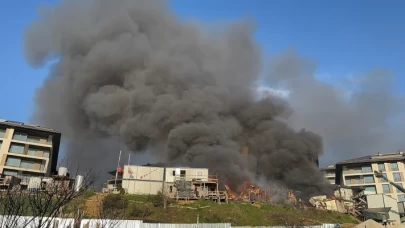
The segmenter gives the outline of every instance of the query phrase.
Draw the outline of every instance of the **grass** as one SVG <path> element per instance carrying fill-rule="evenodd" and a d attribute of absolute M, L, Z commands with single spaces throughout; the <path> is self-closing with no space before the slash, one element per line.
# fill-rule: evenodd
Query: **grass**
<path fill-rule="evenodd" d="M 129 204 L 126 210 L 126 219 L 141 219 L 145 221 L 149 221 L 167 223 L 196 223 L 198 211 L 199 211 L 199 223 L 231 223 L 232 225 L 247 226 L 249 225 L 254 226 L 291 225 L 299 223 L 303 225 L 313 225 L 325 223 L 354 224 L 359 222 L 351 216 L 335 212 L 310 209 L 302 211 L 286 205 L 254 204 L 233 202 L 218 204 L 212 201 L 189 201 L 188 203 L 172 202 L 165 210 L 161 207 L 157 207 L 152 204 L 153 201 L 151 197 L 138 195 L 125 195 L 124 198 L 128 200 Z M 206 208 L 196 209 L 200 207 Z"/>

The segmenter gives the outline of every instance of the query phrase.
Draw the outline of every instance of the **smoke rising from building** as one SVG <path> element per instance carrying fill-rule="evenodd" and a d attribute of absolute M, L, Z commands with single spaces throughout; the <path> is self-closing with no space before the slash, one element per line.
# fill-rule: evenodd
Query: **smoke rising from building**
<path fill-rule="evenodd" d="M 263 176 L 270 180 L 275 180 L 291 188 L 300 190 L 307 194 L 328 193 L 331 189 L 313 161 L 323 152 L 321 137 L 307 130 L 294 130 L 286 123 L 292 111 L 285 102 L 275 97 L 269 97 L 259 100 L 255 99 L 255 85 L 261 71 L 261 52 L 253 37 L 254 27 L 250 22 L 241 21 L 224 27 L 221 32 L 211 33 L 199 26 L 178 19 L 162 1 L 137 0 L 62 0 L 59 4 L 42 10 L 39 19 L 27 28 L 25 36 L 26 59 L 32 66 L 39 67 L 56 57 L 57 61 L 51 68 L 50 74 L 36 95 L 35 121 L 62 131 L 67 144 L 67 151 L 70 161 L 101 168 L 113 166 L 117 153 L 113 149 L 124 145 L 135 154 L 147 151 L 155 158 L 159 158 L 171 164 L 195 167 L 207 167 L 220 174 L 221 180 L 235 187 L 246 180 L 253 182 Z M 249 148 L 247 160 L 240 151 L 245 145 Z"/>

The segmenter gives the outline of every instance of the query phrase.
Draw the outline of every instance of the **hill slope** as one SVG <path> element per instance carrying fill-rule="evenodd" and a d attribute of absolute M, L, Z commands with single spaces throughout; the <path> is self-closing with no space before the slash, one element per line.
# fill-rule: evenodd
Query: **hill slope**
<path fill-rule="evenodd" d="M 283 205 L 255 204 L 233 202 L 218 204 L 211 201 L 172 202 L 166 209 L 162 208 L 156 200 L 150 197 L 142 196 L 127 195 L 123 196 L 128 202 L 128 208 L 125 209 L 125 219 L 140 219 L 146 221 L 166 223 L 196 223 L 199 216 L 199 223 L 219 223 L 223 222 L 230 223 L 241 226 L 248 225 L 256 226 L 271 225 L 312 225 L 325 223 L 354 224 L 359 222 L 351 216 L 334 212 L 311 209 L 305 210 L 299 210 L 289 206 Z M 86 213 L 90 218 L 93 213 Z"/>

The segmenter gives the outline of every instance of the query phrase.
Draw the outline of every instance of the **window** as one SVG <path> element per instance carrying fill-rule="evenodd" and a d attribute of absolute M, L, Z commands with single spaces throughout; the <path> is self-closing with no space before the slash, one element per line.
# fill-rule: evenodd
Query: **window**
<path fill-rule="evenodd" d="M 21 144 L 11 144 L 9 152 L 14 153 L 22 154 L 24 151 L 25 146 Z"/>
<path fill-rule="evenodd" d="M 0 129 L 0 138 L 4 138 L 5 137 L 5 133 L 6 129 Z"/>
<path fill-rule="evenodd" d="M 176 176 L 175 170 L 173 170 L 172 173 L 173 176 Z"/>
<path fill-rule="evenodd" d="M 365 194 L 376 194 L 376 187 L 374 186 L 368 186 L 370 187 L 365 187 L 365 191 L 364 189 Z"/>
<path fill-rule="evenodd" d="M 40 138 L 39 137 L 29 136 L 28 138 L 27 136 L 27 141 L 30 142 L 36 143 L 40 143 Z"/>
<path fill-rule="evenodd" d="M 33 156 L 37 156 L 37 152 L 38 150 L 37 149 L 29 148 L 28 151 L 27 155 Z"/>
<path fill-rule="evenodd" d="M 180 176 L 183 177 L 186 175 L 186 171 L 185 170 L 181 170 L 180 172 Z"/>
<path fill-rule="evenodd" d="M 25 141 L 27 140 L 27 134 L 23 133 L 15 132 L 13 136 L 13 138 L 14 140 Z"/>
<path fill-rule="evenodd" d="M 49 152 L 48 151 L 44 151 L 43 157 L 48 158 L 49 158 Z"/>
<path fill-rule="evenodd" d="M 390 186 L 388 184 L 384 184 L 382 185 L 383 191 L 383 193 L 390 193 Z"/>
<path fill-rule="evenodd" d="M 20 167 L 21 159 L 18 158 L 8 157 L 6 163 L 7 166 Z"/>
<path fill-rule="evenodd" d="M 383 162 L 382 164 L 378 164 L 378 170 L 381 171 L 385 171 L 385 165 Z"/>
<path fill-rule="evenodd" d="M 22 162 L 21 160 L 21 168 L 30 169 L 34 169 L 34 167 L 35 163 L 32 161 L 27 161 L 23 160 Z"/>
<path fill-rule="evenodd" d="M 363 173 L 367 173 L 372 172 L 372 168 L 369 166 L 364 166 L 366 167 L 362 167 L 362 171 Z"/>
<path fill-rule="evenodd" d="M 17 171 L 5 170 L 3 171 L 3 175 L 12 176 L 17 176 L 18 174 L 18 172 Z"/>
<path fill-rule="evenodd" d="M 169 186 L 169 193 L 172 193 L 173 191 L 173 186 Z"/>
<path fill-rule="evenodd" d="M 347 179 L 346 182 L 346 184 L 350 185 L 351 184 L 351 180 L 349 179 Z"/>
<path fill-rule="evenodd" d="M 0 139 L 0 150 L 2 146 L 2 141 Z"/>
<path fill-rule="evenodd" d="M 405 195 L 403 194 L 399 195 L 398 196 L 398 202 L 404 202 L 405 200 Z"/>
<path fill-rule="evenodd" d="M 374 183 L 374 177 L 372 176 L 364 176 L 364 183 Z"/>
<path fill-rule="evenodd" d="M 396 163 L 391 163 L 390 166 L 391 166 L 391 170 L 394 171 L 398 171 L 399 169 L 398 168 L 398 164 Z"/>
<path fill-rule="evenodd" d="M 393 173 L 393 177 L 395 182 L 399 182 L 403 180 L 402 179 L 400 173 Z"/>

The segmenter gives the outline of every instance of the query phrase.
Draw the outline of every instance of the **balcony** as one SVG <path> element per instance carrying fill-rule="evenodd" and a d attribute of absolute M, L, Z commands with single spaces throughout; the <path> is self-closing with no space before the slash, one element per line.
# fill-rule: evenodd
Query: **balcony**
<path fill-rule="evenodd" d="M 46 169 L 42 164 L 39 169 L 36 169 L 30 165 L 24 164 L 7 164 L 7 162 L 4 166 L 4 168 L 17 170 L 21 171 L 25 171 L 34 172 L 45 173 L 46 171 Z"/>
<path fill-rule="evenodd" d="M 7 153 L 13 156 L 24 158 L 35 159 L 41 160 L 45 160 L 46 161 L 50 159 L 47 157 L 41 156 L 31 155 L 15 152 L 10 151 Z"/>
<path fill-rule="evenodd" d="M 15 132 L 12 138 L 12 142 L 27 144 L 31 145 L 47 147 L 51 147 L 52 146 L 52 142 L 47 139 L 39 137 L 34 136 L 30 136 L 24 133 Z"/>

